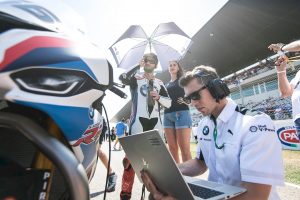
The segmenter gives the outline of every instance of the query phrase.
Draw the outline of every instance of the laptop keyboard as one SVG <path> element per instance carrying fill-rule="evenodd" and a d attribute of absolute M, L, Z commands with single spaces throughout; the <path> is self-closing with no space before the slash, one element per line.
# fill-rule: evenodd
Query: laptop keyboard
<path fill-rule="evenodd" d="M 199 197 L 203 199 L 207 199 L 213 197 L 223 194 L 224 194 L 224 193 L 214 190 L 207 188 L 201 186 L 188 183 L 188 185 L 190 188 L 194 196 L 195 196 Z"/>

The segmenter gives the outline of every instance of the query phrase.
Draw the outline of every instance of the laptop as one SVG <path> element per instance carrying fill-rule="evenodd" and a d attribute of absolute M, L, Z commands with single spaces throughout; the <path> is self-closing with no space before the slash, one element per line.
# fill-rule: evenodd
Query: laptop
<path fill-rule="evenodd" d="M 228 199 L 243 193 L 247 190 L 246 189 L 238 187 L 207 181 L 182 175 L 159 133 L 158 130 L 153 130 L 129 136 L 120 137 L 119 140 L 127 156 L 130 161 L 135 172 L 141 183 L 140 171 L 145 168 L 150 174 L 160 191 L 166 194 L 169 194 L 180 200 L 194 199 L 197 200 L 204 199 L 209 200 Z"/>

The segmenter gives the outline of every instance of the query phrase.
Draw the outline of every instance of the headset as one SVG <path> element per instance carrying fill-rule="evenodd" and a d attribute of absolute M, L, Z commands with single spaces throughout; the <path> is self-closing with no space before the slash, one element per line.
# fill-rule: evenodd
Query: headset
<path fill-rule="evenodd" d="M 207 86 L 207 88 L 212 96 L 216 99 L 217 102 L 230 94 L 230 91 L 226 83 L 222 80 L 218 78 L 217 79 L 213 79 L 208 81 Z"/>
<path fill-rule="evenodd" d="M 217 102 L 222 99 L 229 95 L 230 93 L 230 91 L 226 83 L 222 80 L 216 75 L 212 74 L 208 74 L 205 72 L 201 70 L 198 70 L 200 71 L 194 74 L 194 75 L 202 80 L 205 76 L 210 76 L 214 78 L 215 79 L 208 80 L 208 83 L 207 81 L 206 86 L 213 98 L 215 98 Z M 215 78 L 216 77 L 218 78 Z"/>

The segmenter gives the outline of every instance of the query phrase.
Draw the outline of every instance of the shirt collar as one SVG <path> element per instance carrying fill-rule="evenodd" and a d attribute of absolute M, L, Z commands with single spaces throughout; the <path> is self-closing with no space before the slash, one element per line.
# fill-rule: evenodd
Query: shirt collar
<path fill-rule="evenodd" d="M 217 119 L 217 122 L 222 121 L 224 123 L 228 122 L 228 121 L 231 117 L 235 111 L 235 109 L 237 105 L 232 99 L 228 98 L 227 97 L 227 102 L 221 113 L 219 115 Z"/>

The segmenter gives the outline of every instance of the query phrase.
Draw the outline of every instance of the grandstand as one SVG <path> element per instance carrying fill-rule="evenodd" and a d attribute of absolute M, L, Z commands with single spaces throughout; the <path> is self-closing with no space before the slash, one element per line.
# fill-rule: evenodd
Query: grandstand
<path fill-rule="evenodd" d="M 279 42 L 288 43 L 299 38 L 300 21 L 298 20 L 300 15 L 300 1 L 294 0 L 280 1 L 282 0 L 230 0 L 192 37 L 193 44 L 186 55 L 180 62 L 186 71 L 192 70 L 196 66 L 203 64 L 212 66 L 216 68 L 220 76 L 224 77 L 235 72 L 239 74 L 238 70 L 247 70 L 246 66 L 250 66 L 250 64 L 274 54 L 266 48 L 272 43 Z M 267 76 L 268 73 L 275 78 L 276 74 L 270 70 L 275 69 L 272 65 L 272 60 L 265 60 L 265 62 L 258 63 L 257 67 L 246 73 L 239 76 L 237 80 L 242 80 L 243 82 L 237 86 L 231 86 L 232 95 L 231 97 L 242 104 L 242 99 L 246 105 L 253 98 L 251 94 L 260 94 L 258 99 L 253 102 L 262 101 L 270 96 L 277 98 L 280 96 L 276 88 L 271 89 L 272 83 L 262 77 L 257 79 L 257 76 Z M 119 110 L 109 121 L 116 122 L 124 117 L 128 119 L 131 112 L 131 101 L 129 100 L 126 105 Z M 162 72 L 156 76 L 166 83 L 169 79 L 169 72 Z M 262 81 L 262 86 L 256 84 L 252 89 L 246 87 L 251 87 L 254 78 L 258 82 Z M 239 97 L 239 85 L 241 86 L 244 94 L 243 98 Z M 277 84 L 273 83 L 273 87 L 277 87 Z M 276 95 L 271 94 L 272 92 Z"/>
<path fill-rule="evenodd" d="M 268 114 L 269 114 L 272 119 L 288 119 L 292 117 L 292 109 L 291 102 L 290 98 L 280 98 L 280 94 L 278 88 L 278 82 L 275 67 L 273 67 L 265 71 L 259 73 L 255 76 L 249 77 L 251 78 L 241 79 L 244 81 L 238 81 L 234 84 L 230 84 L 229 87 L 231 91 L 230 97 L 238 103 L 248 108 L 259 110 Z M 288 79 L 291 80 L 299 69 L 300 66 L 297 62 L 297 65 L 288 69 L 287 74 Z"/>

